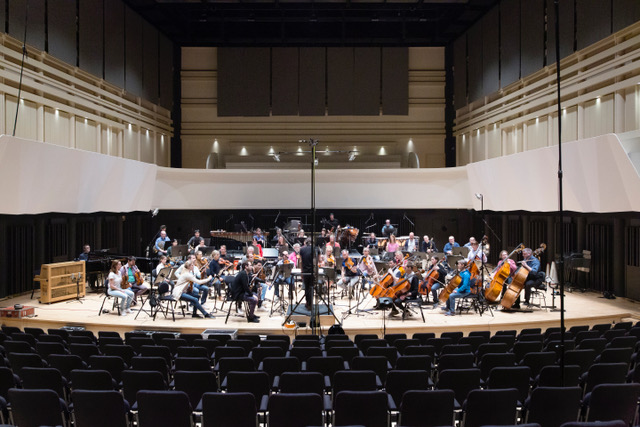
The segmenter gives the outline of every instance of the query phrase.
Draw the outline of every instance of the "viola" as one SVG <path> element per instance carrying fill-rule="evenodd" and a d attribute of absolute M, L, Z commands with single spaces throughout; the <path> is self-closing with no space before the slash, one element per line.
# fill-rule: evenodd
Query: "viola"
<path fill-rule="evenodd" d="M 355 262 L 349 257 L 344 261 L 344 264 L 346 268 L 354 273 L 356 272 L 355 266 Z"/>
<path fill-rule="evenodd" d="M 140 285 L 143 284 L 144 280 L 144 278 L 141 272 L 139 271 L 134 272 L 135 282 L 136 285 Z"/>
<path fill-rule="evenodd" d="M 128 281 L 128 276 L 126 273 L 122 273 L 122 278 L 121 287 L 124 291 L 124 289 L 128 289 L 130 287 L 130 283 Z"/>

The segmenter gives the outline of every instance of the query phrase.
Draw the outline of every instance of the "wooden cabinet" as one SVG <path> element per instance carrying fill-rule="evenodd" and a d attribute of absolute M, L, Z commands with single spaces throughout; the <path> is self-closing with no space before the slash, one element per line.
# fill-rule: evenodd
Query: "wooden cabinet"
<path fill-rule="evenodd" d="M 86 280 L 85 265 L 85 261 L 72 261 L 41 265 L 41 274 L 33 279 L 41 282 L 41 290 L 40 303 L 49 303 L 76 298 L 77 294 L 81 297 L 85 297 L 85 286 Z"/>

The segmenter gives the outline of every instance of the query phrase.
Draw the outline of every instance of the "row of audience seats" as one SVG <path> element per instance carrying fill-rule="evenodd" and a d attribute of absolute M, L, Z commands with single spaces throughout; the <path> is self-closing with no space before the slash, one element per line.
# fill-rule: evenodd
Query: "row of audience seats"
<path fill-rule="evenodd" d="M 429 426 L 461 424 L 465 426 L 502 425 L 528 422 L 550 427 L 578 421 L 621 421 L 623 426 L 636 422 L 640 385 L 635 366 L 640 325 L 620 324 L 576 327 L 564 333 L 564 353 L 560 346 L 560 328 L 500 331 L 493 335 L 488 332 L 456 333 L 418 333 L 409 338 L 404 334 L 356 335 L 352 342 L 347 335 L 297 336 L 292 343 L 288 335 L 241 335 L 234 339 L 227 335 L 153 333 L 129 332 L 123 339 L 118 333 L 102 331 L 96 336 L 90 331 L 44 330 L 33 328 L 20 329 L 3 326 L 0 338 L 0 398 L 2 421 L 21 425 L 62 425 L 72 419 L 75 426 L 125 425 L 134 420 L 140 425 L 190 425 L 196 421 L 205 426 L 241 426 L 261 424 L 272 426 L 360 425 L 371 426 Z M 39 411 L 33 411 L 33 402 L 38 402 Z"/>

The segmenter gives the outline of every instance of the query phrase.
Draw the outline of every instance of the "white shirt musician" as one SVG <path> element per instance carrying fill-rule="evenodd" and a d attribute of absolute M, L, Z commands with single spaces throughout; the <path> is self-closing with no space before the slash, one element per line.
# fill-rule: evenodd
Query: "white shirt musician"
<path fill-rule="evenodd" d="M 189 293 L 189 287 L 193 284 L 203 285 L 211 280 L 211 276 L 208 276 L 202 279 L 198 279 L 194 274 L 193 260 L 189 260 L 183 264 L 184 268 L 183 272 L 179 277 L 171 293 L 176 300 L 179 299 L 187 301 L 194 306 L 193 317 L 201 317 L 196 313 L 196 309 L 200 311 L 206 318 L 214 317 L 204 309 L 197 297 Z"/>
<path fill-rule="evenodd" d="M 407 240 L 405 244 L 405 250 L 411 252 L 415 252 L 418 248 L 418 242 L 413 232 L 409 232 L 409 237 Z"/>
<path fill-rule="evenodd" d="M 471 260 L 480 260 L 484 263 L 488 262 L 487 261 L 487 257 L 482 251 L 477 241 L 475 241 L 471 243 L 471 248 L 468 253 L 466 259 L 465 259 L 467 262 Z"/>
<path fill-rule="evenodd" d="M 378 275 L 374 261 L 370 254 L 370 250 L 368 246 L 363 249 L 363 255 L 358 265 L 358 268 L 368 280 L 374 279 L 378 277 Z"/>

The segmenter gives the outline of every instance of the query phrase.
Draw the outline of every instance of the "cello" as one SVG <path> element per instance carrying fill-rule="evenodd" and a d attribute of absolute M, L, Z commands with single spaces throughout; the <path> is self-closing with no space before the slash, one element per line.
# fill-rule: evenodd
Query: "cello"
<path fill-rule="evenodd" d="M 492 303 L 497 302 L 498 298 L 502 291 L 505 282 L 511 274 L 511 268 L 507 260 L 516 253 L 520 253 L 524 249 L 524 245 L 522 243 L 512 251 L 507 257 L 504 261 L 502 266 L 498 270 L 494 276 L 490 284 L 485 291 L 485 298 L 488 302 Z"/>
<path fill-rule="evenodd" d="M 505 309 L 510 309 L 516 301 L 524 287 L 525 282 L 530 271 L 521 266 L 515 273 L 512 281 L 509 287 L 506 291 L 501 301 L 501 306 Z M 539 248 L 534 251 L 532 255 L 538 258 L 546 248 L 546 243 L 541 243 Z"/>

